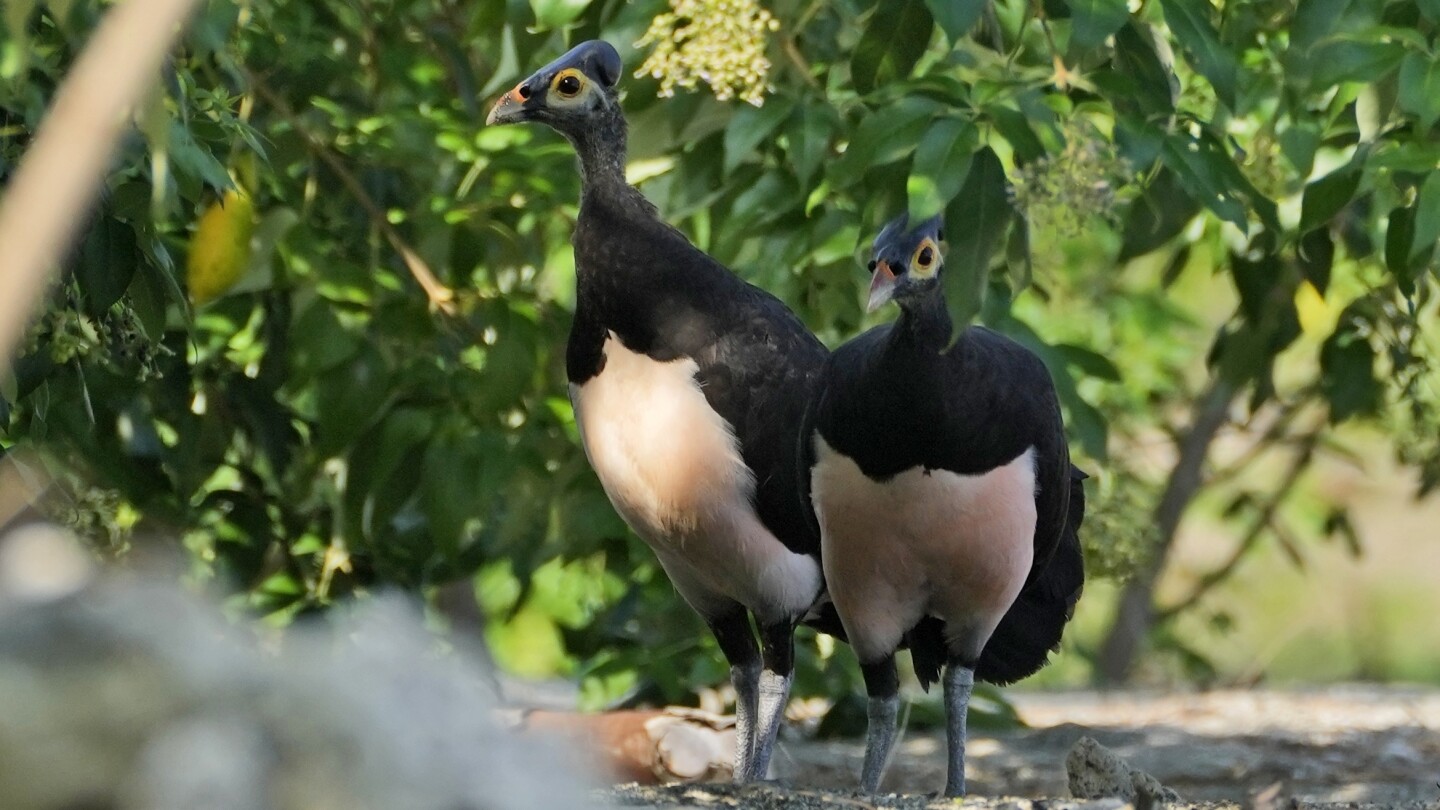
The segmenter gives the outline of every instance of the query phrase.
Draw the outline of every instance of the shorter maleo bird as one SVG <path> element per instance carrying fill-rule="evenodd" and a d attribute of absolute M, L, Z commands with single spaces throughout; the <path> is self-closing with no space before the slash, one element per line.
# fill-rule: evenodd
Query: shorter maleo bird
<path fill-rule="evenodd" d="M 861 781 L 864 790 L 877 791 L 894 739 L 899 689 L 894 653 L 908 644 L 922 686 L 943 678 L 949 748 L 946 796 L 964 795 L 965 717 L 975 678 L 1003 684 L 1028 676 L 1043 667 L 1070 617 L 1083 585 L 1083 564 L 1077 531 L 1084 512 L 1083 473 L 1071 465 L 1058 401 L 1047 368 L 1032 352 L 988 328 L 968 326 L 951 347 L 952 325 L 942 293 L 942 236 L 938 217 L 909 229 L 907 216 L 887 224 L 874 243 L 869 311 L 895 299 L 902 312 L 895 323 L 874 328 L 837 349 L 826 363 L 801 433 L 800 456 L 809 478 L 807 491 L 822 535 L 823 567 L 831 599 L 860 663 L 869 699 L 867 741 Z"/>
<path fill-rule="evenodd" d="M 737 277 L 659 219 L 653 206 L 625 180 L 627 126 L 615 89 L 622 71 L 620 55 L 605 41 L 589 41 L 579 45 L 520 83 L 494 105 L 488 124 L 540 121 L 565 135 L 579 154 L 583 195 L 573 239 L 577 277 L 577 302 L 566 357 L 570 394 L 586 453 L 616 511 L 654 551 L 679 594 L 707 623 L 729 663 L 737 697 L 736 780 L 764 778 L 793 673 L 793 630 L 823 590 L 818 534 L 798 493 L 800 471 L 794 445 L 806 403 L 827 350 L 779 300 Z M 752 615 L 761 639 L 757 649 Z"/>

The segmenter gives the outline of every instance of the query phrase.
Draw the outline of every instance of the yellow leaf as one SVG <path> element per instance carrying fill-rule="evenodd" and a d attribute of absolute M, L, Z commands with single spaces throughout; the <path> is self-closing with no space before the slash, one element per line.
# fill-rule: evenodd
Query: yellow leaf
<path fill-rule="evenodd" d="M 532 604 L 527 603 L 505 623 L 491 622 L 486 630 L 485 635 L 494 658 L 503 670 L 522 677 L 531 678 L 552 677 L 564 673 L 568 668 L 568 660 L 562 635 L 552 618 Z"/>
<path fill-rule="evenodd" d="M 1324 337 L 1332 331 L 1338 318 L 1339 308 L 1328 303 L 1313 284 L 1303 280 L 1296 290 L 1294 301 L 1300 326 L 1305 334 L 1314 337 Z"/>
<path fill-rule="evenodd" d="M 240 280 L 248 264 L 250 255 L 250 239 L 255 227 L 253 205 L 249 197 L 242 192 L 230 189 L 201 215 L 190 241 L 187 268 L 187 284 L 192 301 L 198 306 L 220 297 Z"/>

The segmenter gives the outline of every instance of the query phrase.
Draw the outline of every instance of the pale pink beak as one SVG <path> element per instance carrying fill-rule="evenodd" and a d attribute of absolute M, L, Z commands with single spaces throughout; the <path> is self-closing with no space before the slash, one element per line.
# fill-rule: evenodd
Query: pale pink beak
<path fill-rule="evenodd" d="M 887 262 L 879 260 L 874 271 L 867 305 L 867 312 L 872 312 L 892 299 L 897 277 L 891 270 Z"/>

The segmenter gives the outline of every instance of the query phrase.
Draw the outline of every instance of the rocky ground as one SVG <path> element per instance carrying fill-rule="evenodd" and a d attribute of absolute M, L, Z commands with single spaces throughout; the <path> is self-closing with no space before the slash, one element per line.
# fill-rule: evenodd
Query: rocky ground
<path fill-rule="evenodd" d="M 1028 729 L 973 735 L 969 748 L 970 797 L 965 807 L 985 808 L 1106 810 L 1125 804 L 1116 800 L 1071 800 L 1064 763 L 1067 753 L 1081 737 L 1090 736 L 1177 792 L 1183 801 L 1175 806 L 1238 806 L 1259 808 L 1384 806 L 1402 808 L 1440 808 L 1440 690 L 1353 686 L 1309 691 L 1228 691 L 1182 695 L 1119 693 L 1013 694 Z M 944 738 L 929 733 L 907 735 L 883 787 L 898 794 L 875 797 L 826 790 L 854 783 L 864 749 L 860 741 L 789 741 L 778 758 L 778 784 L 741 789 L 727 785 L 620 788 L 605 795 L 619 805 L 673 808 L 738 807 L 772 810 L 808 810 L 812 808 L 927 808 L 953 805 L 930 797 L 944 783 Z"/>

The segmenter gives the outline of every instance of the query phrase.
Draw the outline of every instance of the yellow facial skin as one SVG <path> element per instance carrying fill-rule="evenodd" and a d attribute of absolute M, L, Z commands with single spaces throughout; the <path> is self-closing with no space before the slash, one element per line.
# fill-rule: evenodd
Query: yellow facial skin
<path fill-rule="evenodd" d="M 557 73 L 551 82 L 547 102 L 549 106 L 558 109 L 575 108 L 585 102 L 594 90 L 586 76 L 579 69 L 568 68 Z"/>
<path fill-rule="evenodd" d="M 909 271 L 911 276 L 917 279 L 928 279 L 934 277 L 938 271 L 941 264 L 941 252 L 939 246 L 932 240 L 926 237 L 917 247 L 910 261 Z"/>

